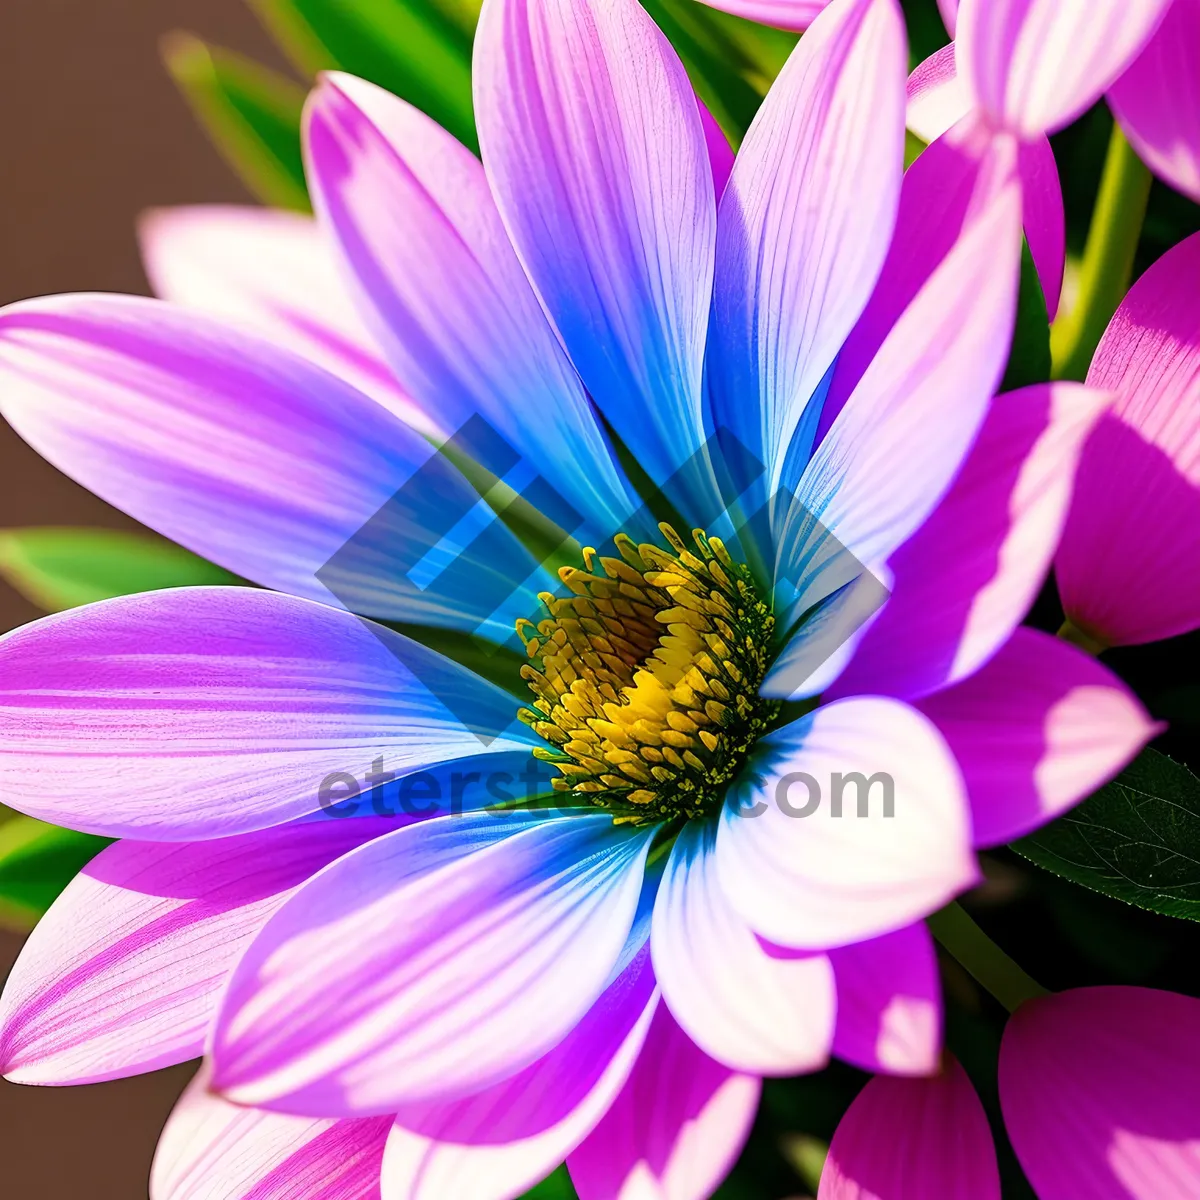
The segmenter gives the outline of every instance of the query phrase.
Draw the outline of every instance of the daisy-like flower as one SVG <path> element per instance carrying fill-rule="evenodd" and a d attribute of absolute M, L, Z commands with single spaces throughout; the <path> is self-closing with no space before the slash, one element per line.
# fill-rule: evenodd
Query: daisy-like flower
<path fill-rule="evenodd" d="M 1030 999 L 1016 1010 L 1004 1031 L 999 1060 L 999 1096 L 1007 1133 L 1039 1200 L 1190 1200 L 1200 1186 L 1200 1046 L 1196 1045 L 1200 1002 L 1191 997 L 1140 987 L 1108 986 L 1077 989 Z M 961 1066 L 948 1055 L 940 1073 L 923 1080 L 877 1077 L 860 1092 L 836 1130 L 819 1190 L 819 1200 L 916 1200 L 935 1195 L 946 1200 L 998 1200 L 1001 1193 L 994 1145 L 983 1106 Z"/>
<path fill-rule="evenodd" d="M 100 295 L 39 299 L 0 312 L 0 366 L 7 417 L 48 459 L 151 526 L 265 588 L 182 589 L 115 600 L 45 618 L 0 642 L 3 799 L 26 813 L 122 839 L 89 864 L 32 935 L 4 993 L 0 1053 L 10 1079 L 57 1084 L 109 1079 L 206 1054 L 206 1066 L 169 1123 L 154 1170 L 155 1198 L 307 1194 L 496 1200 L 518 1194 L 566 1157 L 583 1200 L 647 1193 L 683 1200 L 708 1194 L 742 1145 L 762 1075 L 815 1069 L 832 1051 L 866 1068 L 920 1074 L 937 1065 L 941 1004 L 924 917 L 977 879 L 973 847 L 1009 840 L 1072 804 L 1124 764 L 1153 729 L 1121 682 L 1076 648 L 1018 627 L 1057 545 L 1079 448 L 1109 401 L 1075 384 L 994 396 L 1015 320 L 1021 209 L 1014 140 L 962 122 L 903 175 L 906 43 L 896 0 L 837 0 L 814 22 L 768 96 L 734 163 L 663 36 L 633 0 L 486 0 L 476 41 L 476 99 L 483 164 L 412 108 L 357 79 L 325 77 L 307 110 L 307 157 L 319 228 L 351 289 L 358 322 L 312 229 L 297 218 L 199 211 L 148 225 L 152 274 L 185 305 Z M 515 625 L 526 645 L 520 696 L 506 686 L 504 649 Z M 542 543 L 574 557 L 547 586 Z"/>

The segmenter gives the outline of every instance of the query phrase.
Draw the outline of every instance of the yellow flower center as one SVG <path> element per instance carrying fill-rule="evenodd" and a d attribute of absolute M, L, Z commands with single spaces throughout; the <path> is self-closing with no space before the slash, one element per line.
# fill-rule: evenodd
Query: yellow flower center
<path fill-rule="evenodd" d="M 571 596 L 539 595 L 548 615 L 537 623 L 523 619 L 516 624 L 530 660 L 521 670 L 536 699 L 519 716 L 549 744 L 533 752 L 559 769 L 554 788 L 611 811 L 618 822 L 637 823 L 704 815 L 718 809 L 728 784 L 779 709 L 777 703 L 759 698 L 758 689 L 768 664 L 774 616 L 758 595 L 748 568 L 735 562 L 721 541 L 693 530 L 694 553 L 668 524 L 659 526 L 671 550 L 619 536 L 614 540 L 621 558 L 600 557 L 590 548 L 583 551 L 584 569 L 564 566 L 559 573 Z"/>

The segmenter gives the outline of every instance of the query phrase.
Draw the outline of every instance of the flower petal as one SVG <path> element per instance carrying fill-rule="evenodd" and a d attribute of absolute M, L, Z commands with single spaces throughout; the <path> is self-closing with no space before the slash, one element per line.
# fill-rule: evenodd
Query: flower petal
<path fill-rule="evenodd" d="M 294 1117 L 234 1106 L 207 1090 L 207 1072 L 203 1069 L 177 1103 L 160 1138 L 150 1180 L 150 1200 L 295 1200 L 300 1197 L 334 1197 L 338 1200 L 379 1200 L 379 1172 L 390 1119 L 335 1120 Z"/>
<path fill-rule="evenodd" d="M 1117 393 L 1116 402 L 1085 447 L 1055 569 L 1065 611 L 1075 624 L 1106 644 L 1136 644 L 1168 638 L 1200 626 L 1200 338 L 1200 294 L 1194 285 L 1200 268 L 1200 235 L 1193 235 L 1169 251 L 1141 276 L 1119 307 L 1094 356 L 1087 383 Z"/>
<path fill-rule="evenodd" d="M 959 3 L 959 0 L 938 0 L 938 7 L 947 31 L 952 39 L 955 35 Z"/>
<path fill-rule="evenodd" d="M 1076 648 L 1040 632 L 1021 628 L 983 669 L 959 685 L 925 698 L 918 707 L 940 728 L 963 770 L 972 809 L 976 846 L 1000 845 L 1033 830 L 1067 810 L 1118 772 L 1159 730 L 1129 689 L 1109 670 Z"/>
<path fill-rule="evenodd" d="M 665 38 L 637 0 L 485 0 L 476 36 L 474 68 L 475 102 L 483 158 L 504 222 L 533 286 L 592 398 L 656 484 L 663 485 L 701 447 L 700 381 L 711 287 L 715 216 L 712 175 L 700 115 L 687 74 Z"/>
<path fill-rule="evenodd" d="M 928 1075 L 937 1070 L 941 1046 L 942 1006 L 940 977 L 932 939 L 924 924 L 918 923 L 874 939 L 830 951 L 837 986 L 837 1023 L 833 1045 L 835 1055 L 865 1070 L 900 1075 Z"/>
<path fill-rule="evenodd" d="M 707 1200 L 733 1164 L 748 1135 L 758 1104 L 760 1085 L 756 1077 L 735 1073 L 707 1056 L 691 1042 L 664 1005 L 658 1007 L 645 1044 L 624 1089 L 592 1134 L 568 1157 L 567 1165 L 580 1200 L 612 1200 L 616 1197 L 638 1197 L 647 1200 Z"/>
<path fill-rule="evenodd" d="M 1110 986 L 1078 989 L 1037 998 L 1023 1005 L 1009 1020 L 1000 1049 L 999 1088 L 1005 1123 L 1022 1167 L 1041 1200 L 1189 1200 L 1200 1192 L 1200 999 L 1152 989 Z"/>
<path fill-rule="evenodd" d="M 1091 0 L 961 0 L 956 23 L 957 66 L 975 103 L 994 121 L 1025 137 L 1057 131 L 1093 105 L 1145 46 L 1172 0 L 1144 0 L 1098 5 Z"/>
<path fill-rule="evenodd" d="M 984 1109 L 965 1072 L 957 1061 L 947 1055 L 941 1073 L 922 1080 L 875 1076 L 850 1106 L 834 1134 L 818 1192 L 819 1200 L 1000 1200 L 1001 1192 L 994 1144 Z"/>
<path fill-rule="evenodd" d="M 803 32 L 832 0 L 702 0 L 708 6 L 758 23 L 796 32 Z"/>
<path fill-rule="evenodd" d="M 796 1074 L 818 1069 L 826 1063 L 833 1034 L 835 1010 L 834 980 L 829 961 L 824 955 L 789 958 L 770 956 L 725 897 L 717 877 L 715 854 L 716 828 L 693 821 L 682 829 L 673 847 L 655 906 L 651 939 L 655 970 L 674 1018 L 703 1050 L 731 1068 L 757 1074 Z"/>
<path fill-rule="evenodd" d="M 637 503 L 623 480 L 578 379 L 549 328 L 509 242 L 479 160 L 425 114 L 374 84 L 341 73 L 322 76 L 306 110 L 306 144 L 315 208 L 347 265 L 356 297 L 403 386 L 453 431 L 482 416 L 492 437 L 498 432 L 574 510 L 570 532 L 585 519 L 596 523 L 592 537 L 618 530 Z"/>
<path fill-rule="evenodd" d="M 610 1107 L 632 1070 L 660 1001 L 646 946 L 561 1043 L 522 1072 L 481 1093 L 449 1104 L 401 1109 L 388 1140 L 383 1169 L 383 1200 L 497 1200 L 519 1196 L 549 1173 L 575 1148 Z"/>
<path fill-rule="evenodd" d="M 1108 406 L 1109 396 L 1075 384 L 1059 383 L 1032 387 L 996 398 L 988 412 L 978 438 L 952 487 L 928 520 L 888 561 L 894 580 L 890 601 L 860 642 L 853 660 L 836 682 L 836 694 L 890 694 L 912 699 L 968 677 L 993 655 L 1027 613 L 1045 579 L 1070 506 L 1072 482 L 1083 444 Z"/>
<path fill-rule="evenodd" d="M 1046 302 L 1049 318 L 1052 322 L 1058 312 L 1065 262 L 1065 217 L 1061 185 L 1056 160 L 1048 139 L 1043 135 L 1021 142 L 1018 152 L 1018 165 L 1023 191 L 1023 222 L 1029 246 Z M 955 46 L 949 45 L 938 51 L 915 69 L 908 81 L 907 126 L 925 141 L 932 142 L 946 132 L 971 110 L 971 97 L 955 71 Z"/>
<path fill-rule="evenodd" d="M 856 698 L 832 703 L 766 737 L 749 765 L 744 790 L 753 803 L 724 808 L 717 843 L 717 863 L 723 889 L 744 918 L 761 935 L 783 946 L 819 949 L 845 945 L 900 928 L 937 909 L 978 877 L 970 845 L 965 792 L 956 763 L 934 726 L 913 708 L 885 698 Z"/>
<path fill-rule="evenodd" d="M 229 587 L 177 588 L 118 598 L 46 617 L 0 638 L 0 789 L 9 805 L 44 820 L 102 835 L 172 841 L 213 838 L 260 829 L 324 810 L 340 816 L 330 803 L 358 793 L 373 770 L 405 774 L 479 756 L 497 769 L 519 769 L 528 759 L 524 730 L 513 722 L 513 702 L 508 694 L 434 652 L 344 612 L 276 593 Z M 494 737 L 511 725 L 511 736 Z"/>
<path fill-rule="evenodd" d="M 726 135 L 701 98 L 697 94 L 696 101 L 700 115 L 713 178 L 714 194 L 718 202 L 729 180 L 735 159 L 734 151 Z"/>
<path fill-rule="evenodd" d="M 179 844 L 121 841 L 104 850 L 66 887 L 25 943 L 0 998 L 0 1068 L 11 1081 L 30 1084 L 77 1084 L 122 1077 L 199 1057 L 224 979 L 266 919 L 298 885 L 348 850 L 396 828 L 396 821 L 377 819 L 299 825 L 210 842 Z"/>
<path fill-rule="evenodd" d="M 996 191 L 895 323 L 803 473 L 782 527 L 778 575 L 799 589 L 798 614 L 841 586 L 838 570 L 848 556 L 868 568 L 879 565 L 923 523 L 948 489 L 975 438 L 1004 367 L 1014 319 L 1019 271 L 1019 186 L 1011 181 Z"/>
<path fill-rule="evenodd" d="M 536 590 L 520 586 L 537 565 L 498 520 L 457 556 L 436 587 L 419 588 L 409 574 L 479 502 L 479 495 L 442 454 L 374 401 L 292 352 L 175 306 L 138 297 L 56 296 L 0 310 L 0 406 L 17 431 L 43 456 L 101 497 L 198 553 L 257 583 L 378 616 L 475 631 L 508 599 L 519 615 L 536 608 Z"/>
<path fill-rule="evenodd" d="M 1119 123 L 1144 162 L 1165 181 L 1194 200 L 1200 201 L 1200 58 L 1195 47 L 1200 46 L 1200 0 L 1173 0 L 1159 27 L 1137 59 L 1111 87 L 1106 97 Z"/>
<path fill-rule="evenodd" d="M 604 814 L 555 817 L 526 812 L 429 820 L 382 838 L 341 859 L 295 894 L 264 927 L 235 970 L 213 1035 L 214 1087 L 236 1102 L 307 1114 L 368 1115 L 479 1092 L 527 1067 L 565 1037 L 604 990 L 634 919 L 646 853 L 655 829 L 621 830 Z"/>
<path fill-rule="evenodd" d="M 740 149 L 720 207 L 707 380 L 712 422 L 719 435 L 729 434 L 764 464 L 766 497 L 778 488 L 793 439 L 802 444 L 794 453 L 802 465 L 810 448 L 819 407 L 813 396 L 871 294 L 885 257 L 894 224 L 903 169 L 905 37 L 902 18 L 893 0 L 834 0 L 796 47 L 762 105 Z"/>
<path fill-rule="evenodd" d="M 138 231 L 143 263 L 156 295 L 254 330 L 320 365 L 389 408 L 399 418 L 428 437 L 443 431 L 438 413 L 424 413 L 400 387 L 352 305 L 330 249 L 313 218 L 290 211 L 228 205 L 199 205 L 150 210 L 139 219 Z"/>

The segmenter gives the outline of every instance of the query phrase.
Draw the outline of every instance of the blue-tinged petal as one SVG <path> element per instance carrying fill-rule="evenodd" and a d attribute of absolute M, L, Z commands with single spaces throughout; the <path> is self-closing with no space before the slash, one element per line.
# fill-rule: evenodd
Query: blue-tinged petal
<path fill-rule="evenodd" d="M 605 539 L 621 528 L 637 502 L 617 465 L 575 372 L 550 329 L 509 242 L 479 160 L 423 113 L 375 85 L 342 74 L 325 75 L 310 99 L 305 123 L 309 174 L 318 214 L 339 250 L 363 312 L 402 384 L 452 432 L 480 416 L 544 477 L 575 514 L 551 513 L 575 533 L 576 524 L 588 523 L 580 537 Z"/>
<path fill-rule="evenodd" d="M 802 440 L 801 465 L 807 456 L 820 406 L 810 401 L 870 296 L 886 254 L 895 218 L 903 169 L 905 86 L 905 38 L 901 14 L 895 0 L 835 0 L 811 25 L 771 89 L 745 139 L 720 205 L 714 297 L 707 364 L 707 387 L 714 429 L 732 436 L 766 466 L 765 495 L 771 495 L 779 485 L 794 437 Z"/>
<path fill-rule="evenodd" d="M 376 786 L 370 777 L 379 771 L 405 775 L 444 767 L 505 770 L 516 777 L 528 760 L 528 732 L 516 722 L 513 698 L 459 665 L 382 627 L 310 601 L 243 588 L 178 588 L 110 600 L 47 617 L 0 638 L 0 793 L 7 804 L 45 820 L 102 835 L 176 841 L 213 838 L 267 827 L 324 810 L 334 817 L 347 811 L 343 800 Z M 474 791 L 475 804 L 495 799 Z M 431 795 L 426 787 L 415 795 L 423 802 Z"/>
<path fill-rule="evenodd" d="M 45 457 L 98 495 L 181 544 L 257 583 L 382 617 L 505 636 L 513 618 L 536 608 L 535 588 L 522 587 L 537 565 L 498 521 L 491 521 L 436 583 L 419 588 L 411 576 L 421 561 L 478 502 L 478 494 L 424 438 L 351 386 L 288 350 L 191 311 L 142 298 L 84 294 L 24 302 L 0 311 L 0 408 L 19 433 Z"/>
<path fill-rule="evenodd" d="M 712 281 L 715 216 L 713 179 L 700 113 L 687 74 L 665 38 L 636 0 L 485 0 L 476 37 L 475 97 L 483 159 L 503 219 L 529 278 L 585 385 L 605 416 L 658 486 L 664 486 L 702 446 L 701 373 Z M 707 525 L 699 516 L 696 505 L 688 518 Z M 690 499 L 701 501 L 697 484 Z"/>
<path fill-rule="evenodd" d="M 606 814 L 555 816 L 525 812 L 503 816 L 476 814 L 421 822 L 349 853 L 298 891 L 267 924 L 234 971 L 213 1035 L 214 1087 L 235 1102 L 303 1114 L 365 1115 L 395 1111 L 407 1105 L 455 1100 L 484 1090 L 528 1067 L 565 1037 L 602 993 L 621 954 L 638 906 L 644 863 L 654 830 L 617 828 Z"/>

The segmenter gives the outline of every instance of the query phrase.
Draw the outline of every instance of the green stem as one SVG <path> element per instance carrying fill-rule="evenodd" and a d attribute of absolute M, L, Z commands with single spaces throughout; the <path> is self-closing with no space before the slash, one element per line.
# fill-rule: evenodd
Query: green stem
<path fill-rule="evenodd" d="M 1030 977 L 1021 967 L 991 940 L 959 904 L 953 902 L 927 919 L 927 923 L 936 940 L 964 967 L 966 971 L 1011 1013 L 1028 1000 L 1047 994 L 1047 990 Z"/>
<path fill-rule="evenodd" d="M 1071 619 L 1067 617 L 1057 633 L 1057 637 L 1076 646 L 1096 658 L 1108 648 L 1105 643 L 1074 623 Z"/>
<path fill-rule="evenodd" d="M 1080 272 L 1078 297 L 1072 309 L 1057 320 L 1050 335 L 1054 378 L 1084 380 L 1094 351 L 1128 287 L 1135 254 L 1145 215 L 1152 177 L 1123 134 L 1118 124 L 1114 126 Z"/>

